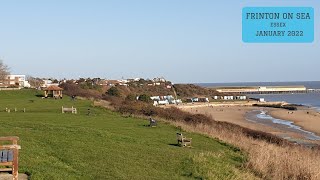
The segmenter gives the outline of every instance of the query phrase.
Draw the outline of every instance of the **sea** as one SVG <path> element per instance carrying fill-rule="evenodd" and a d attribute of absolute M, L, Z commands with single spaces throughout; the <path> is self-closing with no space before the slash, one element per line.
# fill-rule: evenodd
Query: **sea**
<path fill-rule="evenodd" d="M 258 111 L 253 111 L 246 114 L 246 119 L 249 121 L 281 129 L 287 132 L 294 132 L 300 134 L 305 139 L 299 139 L 293 138 L 288 133 L 284 133 L 279 136 L 290 141 L 306 146 L 312 147 L 317 145 L 304 140 L 313 140 L 320 141 L 320 135 L 308 131 L 288 120 L 274 118 L 262 110 L 256 110 Z M 316 93 L 304 93 L 282 94 L 266 94 L 268 95 L 253 94 L 247 95 L 251 98 L 265 98 L 266 101 L 284 101 L 289 103 L 302 105 L 310 107 L 320 112 L 320 92 Z M 320 81 L 302 81 L 300 82 L 255 82 L 233 83 L 198 83 L 197 85 L 204 87 L 217 87 L 240 86 L 293 86 L 302 85 L 309 89 L 320 89 Z"/>
<path fill-rule="evenodd" d="M 302 105 L 307 106 L 314 108 L 318 111 L 320 111 L 320 93 L 296 93 L 292 94 L 275 94 L 261 95 L 259 94 L 247 95 L 251 98 L 265 98 L 266 101 L 284 101 L 289 103 Z M 300 81 L 298 82 L 251 82 L 229 83 L 200 83 L 196 84 L 199 85 L 203 87 L 218 87 L 239 86 L 293 86 L 302 85 L 306 87 L 308 89 L 320 89 L 320 81 Z"/>

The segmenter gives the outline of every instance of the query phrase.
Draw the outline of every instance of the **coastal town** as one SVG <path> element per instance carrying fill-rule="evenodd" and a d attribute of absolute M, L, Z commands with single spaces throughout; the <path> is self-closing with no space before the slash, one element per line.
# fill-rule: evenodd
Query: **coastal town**
<path fill-rule="evenodd" d="M 263 97 L 254 98 L 253 95 L 284 94 L 290 94 L 311 93 L 318 92 L 317 89 L 307 89 L 304 85 L 288 86 L 249 86 L 203 87 L 185 84 L 174 84 L 170 81 L 162 77 L 158 77 L 149 79 L 137 78 L 133 78 L 114 80 L 99 78 L 59 79 L 50 78 L 36 78 L 24 75 L 8 75 L 0 81 L 0 91 L 9 91 L 29 89 L 35 89 L 41 92 L 43 98 L 48 98 L 61 99 L 65 96 L 69 96 L 73 98 L 82 96 L 87 98 L 94 97 L 100 99 L 104 97 L 98 94 L 105 94 L 118 97 L 132 98 L 138 102 L 145 102 L 155 107 L 166 108 L 176 107 L 180 109 L 185 110 L 191 113 L 199 113 L 208 114 L 213 113 L 212 116 L 217 117 L 222 117 L 220 121 L 225 121 L 237 124 L 246 127 L 252 127 L 250 122 L 240 120 L 234 121 L 235 117 L 229 118 L 224 117 L 227 114 L 232 114 L 238 107 L 239 111 L 237 116 L 244 117 L 252 110 L 258 110 L 262 108 L 278 107 L 289 110 L 296 110 L 297 108 L 284 101 L 274 102 L 275 101 L 268 102 Z M 78 90 L 70 90 L 70 86 L 72 88 L 78 87 Z M 83 93 L 90 90 L 91 94 Z M 202 111 L 207 108 L 212 108 L 207 111 Z M 191 90 L 195 92 L 189 93 L 185 93 Z M 232 113 L 225 113 L 232 109 Z M 262 127 L 257 129 L 264 131 Z M 313 111 L 307 109 L 306 112 Z M 271 113 L 275 112 L 272 109 Z M 205 92 L 199 93 L 201 91 Z"/>
<path fill-rule="evenodd" d="M 43 1 L 32 0 L 28 1 L 2 1 L 0 13 L 1 20 L 0 43 L 0 180 L 320 180 L 320 124 L 319 35 L 320 21 L 316 18 L 320 9 L 320 4 L 317 0 L 303 1 L 202 1 L 130 1 L 118 0 L 96 1 Z"/>
<path fill-rule="evenodd" d="M 203 87 L 192 84 L 175 84 L 162 77 L 148 79 L 140 78 L 115 79 L 93 78 L 66 79 L 44 78 L 39 78 L 23 75 L 12 75 L 7 73 L 0 81 L 1 110 L 0 116 L 5 119 L 12 115 L 27 114 L 31 113 L 33 117 L 37 117 L 39 112 L 48 113 L 48 108 L 41 110 L 40 106 L 47 107 L 51 106 L 57 109 L 50 112 L 56 116 L 60 105 L 60 112 L 64 115 L 69 113 L 76 117 L 81 116 L 85 118 L 97 116 L 97 107 L 105 108 L 122 114 L 126 118 L 134 116 L 148 117 L 150 121 L 150 127 L 157 128 L 160 118 L 172 119 L 174 122 L 178 120 L 192 125 L 206 124 L 206 126 L 215 127 L 212 123 L 226 123 L 233 129 L 239 128 L 247 134 L 258 134 L 272 142 L 292 143 L 308 148 L 317 148 L 320 144 L 320 129 L 316 126 L 319 122 L 320 114 L 313 109 L 305 106 L 292 104 L 284 101 L 267 101 L 262 95 L 313 94 L 320 91 L 308 88 L 303 85 L 274 86 L 223 86 Z M 223 133 L 219 134 L 211 132 L 215 136 L 243 148 L 250 147 L 251 141 L 245 136 L 241 137 L 245 143 L 239 143 L 228 135 Z M 93 105 L 81 107 L 81 102 L 85 100 L 91 100 Z M 12 103 L 22 98 L 21 94 L 29 94 L 20 104 Z M 192 146 L 191 141 L 177 143 L 183 146 Z M 27 179 L 26 175 L 22 173 L 20 179 Z M 21 97 L 6 100 L 5 96 L 11 97 Z M 46 102 L 53 105 L 47 105 L 43 106 Z M 35 101 L 37 105 L 33 108 Z"/>
<path fill-rule="evenodd" d="M 152 94 L 150 98 L 154 101 L 154 105 L 180 104 L 182 101 L 181 99 L 177 99 L 177 96 L 173 88 L 174 84 L 162 77 L 158 77 L 150 79 L 136 78 L 130 78 L 126 79 L 114 80 L 99 78 L 90 78 L 68 79 L 60 79 L 60 80 L 52 78 L 35 78 L 30 76 L 22 75 L 8 75 L 0 81 L 0 90 L 20 89 L 25 88 L 46 89 L 50 87 L 57 87 L 64 83 L 79 84 L 84 83 L 88 84 L 92 86 L 101 86 L 105 91 L 111 87 L 120 86 L 128 87 L 129 86 L 140 87 L 149 86 L 156 86 L 163 87 L 170 90 L 173 89 L 172 94 L 162 94 L 160 95 Z M 207 102 L 221 100 L 229 101 L 236 100 L 245 100 L 249 99 L 247 95 L 250 94 L 275 94 L 298 93 L 318 92 L 318 89 L 308 89 L 304 86 L 269 86 L 243 87 L 237 86 L 239 87 L 211 87 L 219 93 L 221 93 L 224 95 L 215 95 L 211 97 L 188 97 L 183 101 L 191 103 L 200 102 Z M 262 99 L 257 100 L 260 101 L 264 101 L 263 97 Z"/>

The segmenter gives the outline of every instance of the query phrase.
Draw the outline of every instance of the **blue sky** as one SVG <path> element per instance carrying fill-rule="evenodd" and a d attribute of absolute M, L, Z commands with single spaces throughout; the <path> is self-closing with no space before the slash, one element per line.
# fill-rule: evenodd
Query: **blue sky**
<path fill-rule="evenodd" d="M 39 77 L 73 78 L 84 77 L 99 77 L 113 79 L 136 77 L 150 78 L 159 76 L 163 76 L 175 82 L 237 82 L 260 81 L 286 81 L 319 80 L 320 54 L 319 32 L 320 21 L 319 17 L 320 5 L 319 0 L 284 0 L 280 2 L 276 0 L 237 1 L 215 0 L 115 0 L 27 0 L 2 0 L 0 4 L 0 58 L 11 67 L 11 72 L 17 74 L 27 74 Z M 301 6 L 314 7 L 315 13 L 315 39 L 313 43 L 303 44 L 247 44 L 242 42 L 241 31 L 241 14 L 242 8 L 247 6 Z"/>

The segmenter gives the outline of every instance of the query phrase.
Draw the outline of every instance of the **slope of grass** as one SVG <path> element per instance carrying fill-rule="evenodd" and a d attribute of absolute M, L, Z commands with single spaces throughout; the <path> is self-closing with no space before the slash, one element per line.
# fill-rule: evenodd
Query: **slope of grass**
<path fill-rule="evenodd" d="M 19 136 L 21 146 L 19 171 L 30 174 L 31 179 L 195 179 L 250 179 L 254 177 L 239 168 L 245 160 L 243 153 L 234 148 L 207 137 L 198 134 L 186 133 L 186 135 L 193 138 L 193 148 L 183 148 L 176 146 L 176 138 L 175 134 L 178 130 L 174 127 L 166 124 L 160 123 L 158 127 L 154 128 L 147 127 L 148 122 L 141 119 L 123 117 L 116 113 L 101 108 L 91 107 L 91 102 L 83 100 L 72 101 L 67 96 L 60 100 L 48 99 L 42 99 L 36 96 L 40 92 L 33 90 L 23 90 L 19 91 L 0 91 L 0 136 Z M 61 106 L 78 108 L 79 114 L 61 114 Z M 91 115 L 87 117 L 86 112 L 89 107 L 91 111 Z M 4 112 L 5 108 L 11 108 L 11 113 Z M 26 113 L 21 112 L 22 108 L 26 108 Z M 14 108 L 18 108 L 18 112 L 13 112 Z"/>

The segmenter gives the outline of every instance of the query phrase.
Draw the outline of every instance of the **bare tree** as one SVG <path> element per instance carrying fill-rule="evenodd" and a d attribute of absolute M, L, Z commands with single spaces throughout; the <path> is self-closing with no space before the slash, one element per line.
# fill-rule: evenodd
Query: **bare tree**
<path fill-rule="evenodd" d="M 9 73 L 9 69 L 7 65 L 4 64 L 2 60 L 0 60 L 0 81 L 3 82 L 3 81 Z"/>
<path fill-rule="evenodd" d="M 32 87 L 37 88 L 41 87 L 42 83 L 43 85 L 43 80 L 40 78 L 33 77 L 29 75 L 26 77 L 26 79 L 29 83 L 31 86 Z"/>

